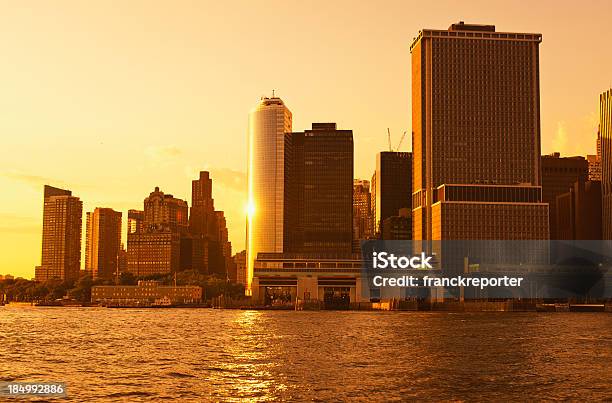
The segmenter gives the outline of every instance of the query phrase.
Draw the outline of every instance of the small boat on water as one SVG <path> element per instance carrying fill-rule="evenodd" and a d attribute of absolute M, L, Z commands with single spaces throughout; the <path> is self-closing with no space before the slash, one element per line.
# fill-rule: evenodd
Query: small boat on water
<path fill-rule="evenodd" d="M 605 305 L 603 304 L 571 304 L 569 307 L 569 311 L 572 312 L 605 312 Z"/>
<path fill-rule="evenodd" d="M 58 299 L 49 301 L 40 301 L 34 304 L 36 306 L 44 306 L 51 307 L 55 306 L 68 307 L 81 307 L 83 304 L 80 302 L 73 299 L 67 298 L 60 298 L 62 299 Z"/>
<path fill-rule="evenodd" d="M 164 297 L 157 299 L 153 302 L 152 306 L 155 307 L 169 307 L 173 306 L 172 302 L 170 298 L 166 296 L 164 296 Z"/>

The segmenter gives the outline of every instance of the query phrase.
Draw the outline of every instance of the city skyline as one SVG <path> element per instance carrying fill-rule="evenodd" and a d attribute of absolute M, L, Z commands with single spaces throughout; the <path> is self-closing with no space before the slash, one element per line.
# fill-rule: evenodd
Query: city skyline
<path fill-rule="evenodd" d="M 377 49 L 377 44 L 365 39 L 360 50 L 388 56 L 357 69 L 364 56 L 351 53 L 335 58 L 334 53 L 350 45 L 351 37 L 339 35 L 321 52 L 330 58 L 332 69 L 324 74 L 318 69 L 313 77 L 302 68 L 278 77 L 265 73 L 261 82 L 251 82 L 248 73 L 239 92 L 216 87 L 209 101 L 202 81 L 197 88 L 203 93 L 183 92 L 183 80 L 174 81 L 167 87 L 155 88 L 186 110 L 168 108 L 159 120 L 152 119 L 156 109 L 171 106 L 171 102 L 150 103 L 130 111 L 133 116 L 113 106 L 113 101 L 125 108 L 118 95 L 91 83 L 89 58 L 107 56 L 113 69 L 139 68 L 150 55 L 146 48 L 132 59 L 112 58 L 107 49 L 127 50 L 131 46 L 150 41 L 134 33 L 126 37 L 127 47 L 96 36 L 99 25 L 86 28 L 76 24 L 75 15 L 89 10 L 72 9 L 60 15 L 70 27 L 82 29 L 107 45 L 85 52 L 83 60 L 74 60 L 84 45 L 76 38 L 67 42 L 64 61 L 41 51 L 45 43 L 61 48 L 63 35 L 53 31 L 49 39 L 38 44 L 40 32 L 19 36 L 20 51 L 5 49 L 15 63 L 7 72 L 12 79 L 7 92 L 7 113 L 16 116 L 0 125 L 9 138 L 0 172 L 0 182 L 9 197 L 0 209 L 4 224 L 0 230 L 0 241 L 10 251 L 0 265 L 0 273 L 32 277 L 40 259 L 40 238 L 42 209 L 40 195 L 43 183 L 69 188 L 84 201 L 83 211 L 91 211 L 96 207 L 109 207 L 125 213 L 131 208 L 140 208 L 140 202 L 153 186 L 158 186 L 184 200 L 189 199 L 189 181 L 199 170 L 208 169 L 218 185 L 217 203 L 227 214 L 230 238 L 236 252 L 244 249 L 244 225 L 246 194 L 246 116 L 255 99 L 275 88 L 295 115 L 294 131 L 306 130 L 313 121 L 334 121 L 355 131 L 355 178 L 369 179 L 375 163 L 374 152 L 386 150 L 386 126 L 396 133 L 410 128 L 409 45 L 414 35 L 422 28 L 444 27 L 461 19 L 471 22 L 495 24 L 500 31 L 542 32 L 544 40 L 541 50 L 542 134 L 542 154 L 561 150 L 562 156 L 595 154 L 598 96 L 608 88 L 609 80 L 597 67 L 606 65 L 606 55 L 578 44 L 559 21 L 536 20 L 548 8 L 536 3 L 533 15 L 523 19 L 515 18 L 520 6 L 495 13 L 490 6 L 480 13 L 475 2 L 458 11 L 456 6 L 449 6 L 447 13 L 433 16 L 422 10 L 405 26 L 398 33 L 391 23 L 392 40 Z M 594 41 L 610 39 L 610 32 L 593 31 L 609 3 L 590 3 L 590 17 L 576 21 L 575 30 L 600 34 Z M 136 102 L 135 93 L 156 75 L 174 71 L 187 72 L 177 65 L 163 65 L 133 85 L 126 85 L 125 78 L 112 85 L 125 85 L 128 102 Z M 351 100 L 352 90 L 336 70 L 353 62 L 363 86 L 363 101 Z M 172 30 L 161 48 L 165 55 L 190 34 L 199 39 L 197 27 L 189 25 L 183 30 Z M 56 86 L 70 83 L 54 69 L 70 72 L 63 63 L 76 61 L 81 70 L 63 96 Z M 367 27 L 374 28 L 375 38 L 384 38 L 387 32 L 373 22 L 400 21 L 390 16 L 400 7 L 394 3 Z M 558 64 L 569 43 L 580 47 L 584 59 L 582 65 L 568 59 L 566 64 Z M 36 55 L 55 62 L 34 75 L 40 80 L 26 86 L 24 79 L 31 79 Z M 27 10 L 11 9 L 14 24 L 29 18 L 39 18 L 41 27 L 54 28 L 42 17 L 28 15 Z M 305 75 L 310 80 L 321 77 L 318 91 L 291 84 Z M 216 102 L 217 95 L 238 97 L 230 113 Z M 219 111 L 226 125 L 204 126 L 199 122 L 212 118 Z M 571 14 L 589 11 L 573 10 L 562 4 L 558 12 L 570 22 Z M 381 67 L 389 71 L 390 81 L 381 80 L 376 74 Z M 579 72 L 582 78 L 570 84 L 562 76 Z M 296 43 L 312 47 L 317 42 L 300 36 Z M 101 99 L 93 103 L 82 91 L 85 87 Z M 358 7 L 355 21 L 363 20 L 367 10 Z M 153 126 L 138 125 L 138 119 L 151 118 Z M 233 73 L 244 73 L 251 64 L 239 65 Z M 330 15 L 337 15 L 342 7 L 335 5 L 329 8 Z M 181 63 L 191 52 L 177 54 L 176 62 Z M 59 96 L 52 104 L 42 101 L 52 95 Z M 57 154 L 62 163 L 53 164 L 51 153 Z M 256 58 L 252 58 L 253 68 L 262 74 Z M 386 102 L 369 101 L 375 93 Z M 127 28 L 118 22 L 116 36 Z M 178 22 L 185 9 L 172 14 Z M 112 75 L 102 75 L 102 83 L 107 84 Z M 602 63 L 590 63 L 593 57 L 602 58 Z M 198 80 L 196 71 L 189 71 L 191 79 Z M 297 38 L 289 34 L 283 41 Z M 26 73 L 12 71 L 16 66 Z M 377 109 L 370 108 L 377 103 L 383 104 Z M 408 141 L 402 151 L 411 149 Z M 147 98 L 156 95 L 145 91 Z"/>

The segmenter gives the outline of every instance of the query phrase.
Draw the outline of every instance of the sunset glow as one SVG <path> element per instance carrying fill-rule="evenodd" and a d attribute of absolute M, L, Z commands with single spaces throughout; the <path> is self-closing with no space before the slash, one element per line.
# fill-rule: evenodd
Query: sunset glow
<path fill-rule="evenodd" d="M 230 239 L 235 251 L 244 250 L 247 158 L 247 114 L 260 97 L 275 89 L 295 114 L 294 130 L 304 130 L 315 121 L 333 121 L 354 131 L 355 143 L 355 178 L 370 178 L 375 164 L 372 152 L 387 149 L 386 127 L 397 133 L 410 129 L 410 44 L 417 31 L 425 27 L 445 27 L 459 19 L 495 24 L 500 31 L 539 32 L 544 36 L 541 47 L 541 93 L 542 155 L 558 150 L 564 155 L 593 155 L 598 117 L 598 95 L 611 84 L 612 53 L 604 51 L 612 41 L 608 18 L 612 11 L 609 1 L 569 2 L 519 2 L 500 4 L 483 1 L 429 3 L 393 1 L 380 5 L 355 2 L 272 2 L 263 4 L 240 0 L 230 5 L 217 2 L 177 3 L 135 1 L 119 3 L 61 1 L 51 4 L 3 3 L 1 16 L 3 33 L 0 48 L 6 62 L 0 68 L 2 84 L 0 130 L 3 139 L 0 178 L 4 199 L 0 207 L 0 242 L 3 246 L 0 273 L 32 277 L 41 257 L 42 185 L 47 184 L 70 189 L 84 201 L 83 212 L 106 206 L 125 213 L 129 208 L 142 209 L 142 201 L 155 185 L 183 199 L 189 199 L 191 178 L 201 170 L 209 170 L 215 183 L 215 203 L 226 212 Z M 410 141 L 403 142 L 402 151 L 410 150 Z"/>

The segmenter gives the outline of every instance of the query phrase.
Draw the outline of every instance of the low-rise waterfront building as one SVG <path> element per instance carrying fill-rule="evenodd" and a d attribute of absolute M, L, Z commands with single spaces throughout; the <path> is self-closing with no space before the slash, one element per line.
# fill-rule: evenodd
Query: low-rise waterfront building
<path fill-rule="evenodd" d="M 324 258 L 316 257 L 306 254 L 284 253 L 259 253 L 255 262 L 252 288 L 254 301 L 266 305 L 279 305 L 295 303 L 296 299 L 307 301 L 323 302 L 327 305 L 347 306 L 351 303 L 369 301 L 369 298 L 364 298 L 362 291 L 362 262 L 359 254 L 349 254 L 338 258 L 328 257 Z"/>
<path fill-rule="evenodd" d="M 139 281 L 137 285 L 96 286 L 92 287 L 91 294 L 91 302 L 109 306 L 154 306 L 177 305 L 192 305 L 201 303 L 202 299 L 202 287 L 191 285 L 172 286 L 162 285 L 156 281 Z"/>

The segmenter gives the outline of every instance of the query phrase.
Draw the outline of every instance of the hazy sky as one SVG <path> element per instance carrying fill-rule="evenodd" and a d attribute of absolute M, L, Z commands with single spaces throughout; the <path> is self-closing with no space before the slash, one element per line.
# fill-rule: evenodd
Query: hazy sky
<path fill-rule="evenodd" d="M 244 249 L 244 223 L 247 113 L 260 97 L 275 90 L 293 112 L 295 131 L 306 129 L 313 122 L 337 122 L 339 127 L 355 131 L 355 176 L 369 179 L 374 168 L 375 152 L 387 149 L 386 127 L 390 127 L 396 144 L 402 131 L 410 129 L 410 43 L 420 28 L 446 29 L 454 21 L 495 24 L 499 31 L 542 32 L 541 66 L 542 151 L 574 154 L 594 153 L 597 121 L 598 95 L 612 84 L 612 2 L 608 1 L 364 1 L 80 1 L 0 2 L 0 135 L 2 139 L 0 165 L 0 273 L 32 277 L 35 265 L 40 264 L 43 184 L 67 187 L 83 200 L 85 212 L 97 207 L 112 207 L 125 213 L 130 208 L 142 208 L 142 201 L 155 186 L 190 202 L 190 182 L 200 170 L 211 170 L 216 208 L 226 211 L 234 252 Z M 410 150 L 410 141 L 407 137 L 401 149 Z"/>

